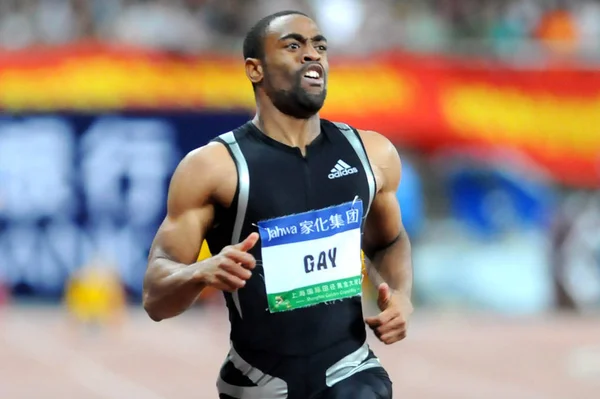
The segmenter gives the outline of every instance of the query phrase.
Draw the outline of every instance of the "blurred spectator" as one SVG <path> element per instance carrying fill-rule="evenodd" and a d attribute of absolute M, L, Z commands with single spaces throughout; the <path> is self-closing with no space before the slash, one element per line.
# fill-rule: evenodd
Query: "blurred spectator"
<path fill-rule="evenodd" d="M 36 39 L 35 26 L 31 17 L 30 6 L 31 1 L 23 0 L 9 0 L 0 2 L 0 45 L 5 48 L 10 49 L 15 49 L 25 47 L 34 43 Z"/>
<path fill-rule="evenodd" d="M 575 49 L 577 42 L 577 31 L 576 22 L 571 11 L 567 6 L 566 1 L 556 1 L 554 5 L 549 8 L 542 16 L 538 25 L 534 33 L 535 37 L 552 49 L 561 52 L 570 52 Z"/>
<path fill-rule="evenodd" d="M 502 56 L 543 54 L 530 49 L 545 48 L 569 55 L 579 48 L 588 60 L 594 58 L 589 56 L 600 52 L 600 3 L 596 0 L 555 0 L 544 2 L 533 0 L 381 0 L 370 2 L 366 0 L 73 0 L 5 0 L 0 3 L 0 46 L 9 49 L 21 48 L 32 44 L 61 45 L 71 41 L 89 38 L 169 50 L 196 52 L 207 50 L 221 52 L 239 52 L 244 33 L 261 17 L 277 11 L 293 9 L 313 16 L 329 39 L 333 53 L 369 53 L 396 47 L 418 52 L 486 52 Z"/>
<path fill-rule="evenodd" d="M 506 8 L 505 11 L 505 16 L 506 20 L 511 21 L 512 24 L 520 27 L 523 35 L 528 37 L 532 34 L 540 19 L 543 11 L 539 1 L 533 0 L 514 0 L 505 3 Z"/>
<path fill-rule="evenodd" d="M 36 2 L 32 12 L 33 21 L 36 27 L 38 39 L 46 44 L 55 45 L 63 44 L 72 41 L 81 36 L 77 26 L 77 21 L 72 1 L 66 0 L 46 0 Z"/>
<path fill-rule="evenodd" d="M 406 48 L 412 51 L 423 52 L 440 51 L 448 44 L 448 40 L 450 36 L 450 26 L 440 13 L 434 12 L 434 4 L 430 1 L 423 1 L 409 6 L 406 4 L 400 6 L 403 17 L 402 22 L 404 34 L 402 42 Z"/>
<path fill-rule="evenodd" d="M 502 54 L 509 54 L 514 51 L 518 46 L 527 36 L 530 31 L 532 26 L 524 23 L 525 16 L 520 14 L 526 9 L 521 8 L 522 2 L 517 2 L 512 4 L 495 4 L 499 13 L 499 17 L 493 20 L 490 27 L 489 34 L 495 49 Z M 511 9 L 511 6 L 516 7 Z"/>
<path fill-rule="evenodd" d="M 87 9 L 80 9 L 80 12 L 89 12 L 89 20 L 91 21 L 92 25 L 93 34 L 100 39 L 110 37 L 111 28 L 114 22 L 123 11 L 123 0 L 79 0 L 83 3 L 88 3 Z"/>
<path fill-rule="evenodd" d="M 244 32 L 248 29 L 260 19 L 272 13 L 284 10 L 295 10 L 309 14 L 313 11 L 312 10 L 307 0 L 279 0 L 275 1 L 269 0 L 251 0 L 246 2 L 244 7 L 245 15 L 244 17 L 245 21 Z"/>
<path fill-rule="evenodd" d="M 577 33 L 579 37 L 582 50 L 586 52 L 593 52 L 597 53 L 600 49 L 600 2 L 586 2 L 576 9 L 575 17 L 576 25 L 578 30 Z"/>
<path fill-rule="evenodd" d="M 353 42 L 357 39 L 357 35 L 363 24 L 366 12 L 364 0 L 331 0 L 326 2 L 319 0 L 310 0 L 310 4 L 314 10 L 314 15 L 330 44 L 335 47 L 340 47 Z M 344 18 L 338 17 L 344 13 Z"/>
<path fill-rule="evenodd" d="M 145 47 L 157 48 L 165 50 L 180 51 L 200 51 L 208 48 L 211 39 L 211 35 L 206 27 L 195 20 L 191 13 L 182 6 L 183 2 L 172 0 L 146 0 L 134 2 L 128 2 L 122 13 L 115 22 L 113 39 L 125 43 Z"/>

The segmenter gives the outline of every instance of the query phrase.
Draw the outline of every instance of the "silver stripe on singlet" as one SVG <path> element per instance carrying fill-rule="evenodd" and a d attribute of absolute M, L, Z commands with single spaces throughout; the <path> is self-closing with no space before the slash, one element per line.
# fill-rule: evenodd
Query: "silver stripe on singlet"
<path fill-rule="evenodd" d="M 232 397 L 238 399 L 285 399 L 288 395 L 288 387 L 286 382 L 279 378 L 264 373 L 257 368 L 252 366 L 240 356 L 231 343 L 230 351 L 224 363 L 230 362 L 245 376 L 258 386 L 251 387 L 245 387 L 233 385 L 226 382 L 219 376 L 217 383 L 218 392 Z"/>
<path fill-rule="evenodd" d="M 239 243 L 246 214 L 249 196 L 249 192 L 250 178 L 248 166 L 246 160 L 240 147 L 236 140 L 234 133 L 230 131 L 219 136 L 228 146 L 234 159 L 236 165 L 238 177 L 238 198 L 237 211 L 231 241 L 232 246 Z M 240 318 L 242 318 L 242 313 L 238 290 L 231 294 L 234 303 L 238 311 Z"/>
<path fill-rule="evenodd" d="M 356 132 L 351 127 L 344 123 L 334 122 L 334 123 L 340 131 L 343 134 L 354 149 L 361 162 L 366 175 L 369 189 L 369 200 L 364 215 L 365 219 L 367 216 L 375 196 L 376 184 L 373 172 L 365 150 Z"/>
<path fill-rule="evenodd" d="M 326 374 L 326 385 L 330 387 L 348 378 L 357 373 L 368 369 L 382 366 L 378 358 L 373 358 L 366 360 L 369 354 L 369 345 L 365 342 L 360 348 L 340 360 L 327 369 Z"/>
<path fill-rule="evenodd" d="M 230 362 L 245 376 L 258 386 L 252 387 L 243 387 L 230 384 L 219 377 L 217 383 L 218 392 L 225 394 L 237 399 L 282 399 L 287 398 L 288 388 L 285 381 L 262 372 L 259 368 L 254 367 L 244 360 L 231 345 L 230 351 L 224 363 Z M 326 385 L 330 387 L 356 374 L 365 370 L 382 366 L 378 358 L 372 358 L 367 360 L 369 353 L 369 345 L 365 342 L 360 348 L 341 359 L 326 370 Z"/>

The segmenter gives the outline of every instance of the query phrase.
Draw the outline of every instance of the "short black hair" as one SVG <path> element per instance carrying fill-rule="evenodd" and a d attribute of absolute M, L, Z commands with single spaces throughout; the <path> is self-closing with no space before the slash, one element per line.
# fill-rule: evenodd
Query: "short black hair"
<path fill-rule="evenodd" d="M 266 34 L 266 32 L 271 22 L 280 17 L 291 15 L 301 15 L 306 17 L 310 17 L 303 12 L 291 10 L 286 10 L 284 11 L 276 12 L 261 19 L 249 30 L 245 37 L 243 44 L 243 55 L 244 59 L 250 58 L 254 58 L 263 60 L 265 55 L 264 46 L 264 41 Z"/>

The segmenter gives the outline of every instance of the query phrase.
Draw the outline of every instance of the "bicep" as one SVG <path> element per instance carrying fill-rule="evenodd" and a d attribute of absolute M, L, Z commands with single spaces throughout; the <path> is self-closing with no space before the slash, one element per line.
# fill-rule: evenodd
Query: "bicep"
<path fill-rule="evenodd" d="M 387 245 L 394 241 L 405 230 L 402 223 L 401 210 L 396 194 L 400 183 L 401 175 L 401 161 L 396 149 L 389 142 L 381 147 L 380 151 L 374 153 L 372 157 L 376 158 L 372 162 L 380 176 L 381 186 L 374 199 L 366 219 L 363 240 L 363 247 L 366 253 L 367 253 Z"/>
<path fill-rule="evenodd" d="M 395 193 L 386 191 L 378 193 L 371 207 L 365 223 L 363 239 L 363 250 L 368 254 L 393 242 L 404 230 L 401 217 L 401 211 Z"/>
<path fill-rule="evenodd" d="M 150 259 L 164 258 L 185 264 L 192 264 L 197 260 L 203 240 L 209 227 L 212 222 L 213 214 L 212 209 L 208 207 L 204 207 L 197 209 L 192 209 L 176 216 L 167 215 L 160 226 L 153 241 L 150 253 Z"/>
<path fill-rule="evenodd" d="M 173 175 L 169 187 L 167 206 L 167 214 L 156 234 L 151 247 L 149 256 L 151 264 L 153 259 L 164 258 L 184 264 L 191 264 L 196 262 L 203 241 L 208 230 L 212 224 L 214 216 L 214 207 L 211 200 L 213 183 L 210 175 L 200 177 L 197 172 L 202 169 L 199 161 L 191 159 L 184 159 Z"/>

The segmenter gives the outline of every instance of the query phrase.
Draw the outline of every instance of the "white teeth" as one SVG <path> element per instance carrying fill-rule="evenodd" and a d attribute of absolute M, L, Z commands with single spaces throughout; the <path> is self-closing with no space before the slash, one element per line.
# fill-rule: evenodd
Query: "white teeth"
<path fill-rule="evenodd" d="M 320 74 L 318 72 L 314 71 L 309 71 L 304 75 L 307 77 L 311 78 L 318 79 L 320 78 Z"/>

